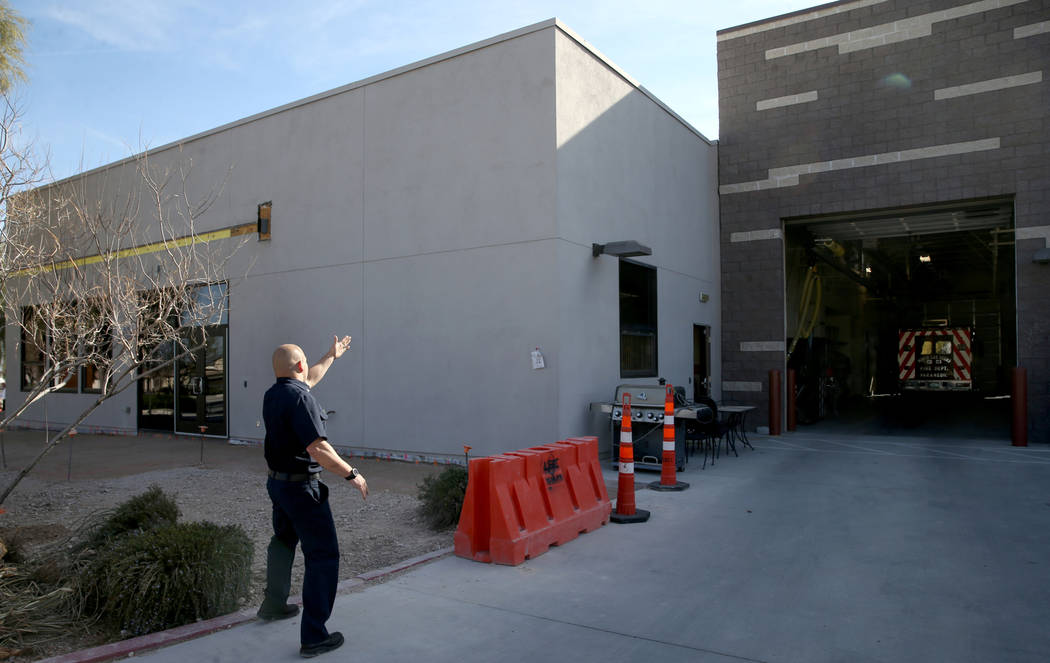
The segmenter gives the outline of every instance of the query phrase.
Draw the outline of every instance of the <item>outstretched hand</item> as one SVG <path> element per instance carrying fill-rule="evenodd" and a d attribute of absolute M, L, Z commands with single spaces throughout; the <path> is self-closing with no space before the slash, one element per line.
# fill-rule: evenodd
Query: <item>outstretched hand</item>
<path fill-rule="evenodd" d="M 369 492 L 367 483 L 363 476 L 359 474 L 351 483 L 358 488 L 361 493 L 363 499 L 367 499 L 368 494 Z"/>
<path fill-rule="evenodd" d="M 351 341 L 351 336 L 347 335 L 340 339 L 336 336 L 333 336 L 333 343 L 330 352 L 333 357 L 337 359 L 341 357 L 344 352 L 349 349 Z"/>

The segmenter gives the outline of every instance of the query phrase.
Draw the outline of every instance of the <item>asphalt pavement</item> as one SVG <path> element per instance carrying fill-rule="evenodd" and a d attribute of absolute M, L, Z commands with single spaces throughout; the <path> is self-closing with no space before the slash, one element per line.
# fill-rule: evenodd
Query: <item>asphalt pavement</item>
<path fill-rule="evenodd" d="M 480 563 L 449 555 L 414 561 L 410 570 L 391 569 L 345 585 L 328 628 L 346 635 L 346 645 L 318 661 L 529 662 L 555 660 L 618 662 L 923 662 L 1046 662 L 1050 655 L 1050 447 L 1012 447 L 1008 440 L 862 436 L 801 431 L 775 437 L 751 435 L 754 450 L 740 449 L 703 470 L 696 456 L 677 477 L 691 486 L 683 492 L 655 492 L 642 487 L 660 474 L 638 473 L 637 507 L 652 512 L 648 523 L 609 524 L 514 567 Z M 110 652 L 153 663 L 298 661 L 299 618 L 265 624 L 248 618 L 251 610 L 226 622 L 183 627 L 184 642 L 147 651 L 141 649 L 164 642 L 164 634 Z M 610 465 L 604 471 L 615 506 L 617 477 Z M 104 660 L 81 651 L 61 661 Z"/>

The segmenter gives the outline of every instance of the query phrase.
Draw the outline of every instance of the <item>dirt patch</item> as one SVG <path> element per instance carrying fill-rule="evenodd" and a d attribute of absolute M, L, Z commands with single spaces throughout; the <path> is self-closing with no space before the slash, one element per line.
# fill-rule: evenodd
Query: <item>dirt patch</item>
<path fill-rule="evenodd" d="M 61 524 L 29 524 L 5 526 L 0 526 L 0 539 L 13 554 L 22 549 L 31 549 L 41 545 L 59 541 L 69 536 L 70 532 L 68 528 Z"/>
<path fill-rule="evenodd" d="M 32 474 L 22 481 L 3 506 L 7 513 L 0 515 L 0 530 L 16 531 L 31 554 L 32 547 L 60 539 L 87 517 L 117 505 L 155 485 L 174 497 L 181 511 L 180 521 L 209 521 L 219 525 L 241 525 L 255 544 L 252 594 L 247 607 L 260 603 L 265 579 L 266 548 L 272 534 L 270 502 L 266 492 L 262 448 L 209 444 L 205 466 L 185 466 L 134 472 L 136 464 L 124 459 L 110 475 L 98 469 L 100 464 L 83 459 L 87 451 L 78 449 L 82 464 L 90 468 L 89 477 L 65 480 L 63 471 L 45 472 L 43 477 Z M 452 530 L 433 532 L 419 515 L 416 488 L 423 477 L 441 471 L 438 466 L 355 458 L 350 462 L 359 468 L 369 482 L 370 497 L 363 501 L 357 489 L 340 478 L 329 475 L 330 501 L 340 542 L 340 579 L 346 579 L 452 545 Z M 97 644 L 97 636 L 88 635 L 70 642 L 56 643 L 14 660 L 29 661 Z M 149 442 L 136 447 L 140 467 L 155 467 L 159 460 L 149 457 Z M 293 594 L 302 589 L 303 557 L 297 552 L 293 576 Z M 15 475 L 10 462 L 6 471 L 0 471 L 0 486 L 5 486 Z M 8 461 L 12 450 L 8 440 Z M 92 448 L 99 453 L 102 444 Z M 127 442 L 119 437 L 114 443 Z"/>

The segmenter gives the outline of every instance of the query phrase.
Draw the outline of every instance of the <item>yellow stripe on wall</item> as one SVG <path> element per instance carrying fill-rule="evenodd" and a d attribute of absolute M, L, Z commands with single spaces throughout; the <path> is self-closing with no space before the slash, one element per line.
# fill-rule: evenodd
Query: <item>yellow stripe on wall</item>
<path fill-rule="evenodd" d="M 253 222 L 196 235 L 158 242 L 120 250 L 115 255 L 119 259 L 144 255 L 195 244 L 200 244 L 247 234 L 257 229 L 257 224 Z M 15 277 L 71 268 L 75 266 L 84 266 L 99 263 L 105 259 L 101 254 L 77 259 L 65 261 L 57 264 L 24 269 L 14 273 Z"/>

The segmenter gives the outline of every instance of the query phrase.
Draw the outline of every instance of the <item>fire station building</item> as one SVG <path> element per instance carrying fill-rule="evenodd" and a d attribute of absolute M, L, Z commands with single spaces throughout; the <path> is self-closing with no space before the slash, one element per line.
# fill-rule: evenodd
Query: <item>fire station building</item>
<path fill-rule="evenodd" d="M 847 0 L 720 31 L 717 35 L 720 103 L 719 180 L 723 298 L 722 335 L 723 397 L 759 405 L 757 423 L 768 423 L 769 370 L 793 368 L 798 375 L 799 420 L 853 420 L 861 433 L 923 426 L 1009 438 L 1009 400 L 1016 366 L 1027 372 L 1029 440 L 1050 442 L 1050 3 L 1043 0 Z M 928 377 L 921 390 L 908 391 L 915 377 Z"/>
<path fill-rule="evenodd" d="M 695 330 L 703 330 L 716 348 L 704 376 L 718 381 L 719 258 L 716 147 L 565 26 L 552 19 L 233 123 L 151 151 L 150 162 L 159 168 L 193 162 L 193 190 L 206 192 L 225 181 L 221 196 L 196 223 L 200 235 L 256 220 L 261 208 L 269 213 L 269 239 L 252 240 L 233 255 L 225 282 L 201 285 L 209 302 L 226 302 L 208 328 L 207 349 L 105 403 L 81 428 L 88 432 L 167 431 L 260 442 L 262 393 L 273 383 L 270 353 L 280 343 L 297 343 L 315 361 L 331 346 L 333 334 L 353 336 L 352 346 L 316 388 L 333 444 L 366 453 L 418 459 L 463 458 L 463 444 L 475 455 L 494 454 L 608 429 L 588 409 L 589 402 L 609 399 L 621 380 L 665 378 L 680 386 L 693 380 Z M 71 421 L 96 397 L 82 379 L 75 393 L 53 393 L 28 411 L 20 422 L 37 427 Z M 30 366 L 19 366 L 18 333 L 8 333 L 9 400 L 24 398 L 17 376 L 31 378 Z M 106 179 L 115 191 L 134 186 L 111 181 L 132 170 L 116 164 L 82 174 L 85 190 Z"/>
<path fill-rule="evenodd" d="M 155 430 L 260 442 L 261 398 L 273 379 L 269 358 L 275 345 L 293 341 L 317 359 L 337 334 L 352 334 L 354 344 L 317 389 L 334 444 L 367 453 L 419 459 L 493 454 L 580 435 L 610 436 L 610 419 L 588 405 L 611 399 L 619 384 L 668 380 L 691 396 L 756 406 L 747 428 L 770 427 L 770 371 L 797 375 L 798 418 L 865 434 L 917 428 L 1009 438 L 1010 392 L 1022 367 L 1026 373 L 1029 439 L 1050 443 L 1050 0 L 845 0 L 718 32 L 720 141 L 712 143 L 560 22 L 546 21 L 187 138 L 149 152 L 155 165 L 192 161 L 200 184 L 227 182 L 196 230 L 203 233 L 253 222 L 266 208 L 270 232 L 237 251 L 223 282 L 202 284 L 209 301 L 225 303 L 210 329 L 208 349 L 109 401 L 88 419 L 86 429 L 124 433 Z M 20 423 L 36 427 L 70 422 L 96 397 L 83 379 L 75 390 L 51 395 L 29 410 Z M 17 405 L 32 371 L 20 358 L 18 333 L 7 333 L 8 403 Z M 70 178 L 87 184 L 123 173 L 117 163 Z"/>

